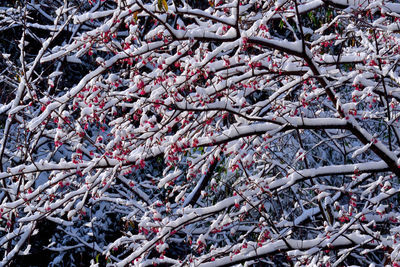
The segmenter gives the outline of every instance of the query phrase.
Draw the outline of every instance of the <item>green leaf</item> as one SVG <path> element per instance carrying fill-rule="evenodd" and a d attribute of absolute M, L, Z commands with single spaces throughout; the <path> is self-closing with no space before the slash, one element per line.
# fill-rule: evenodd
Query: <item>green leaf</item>
<path fill-rule="evenodd" d="M 280 29 L 282 29 L 284 25 L 284 23 L 282 19 L 279 24 Z"/>
<path fill-rule="evenodd" d="M 161 11 L 167 12 L 168 10 L 168 5 L 166 1 L 167 0 L 158 0 L 157 5 L 158 5 L 158 9 Z"/>
<path fill-rule="evenodd" d="M 166 1 L 167 0 L 161 0 L 162 3 L 165 11 L 166 13 L 168 10 L 168 5 Z"/>
<path fill-rule="evenodd" d="M 328 20 L 333 16 L 332 11 L 333 10 L 328 9 L 326 17 L 328 18 Z"/>
<path fill-rule="evenodd" d="M 313 12 L 309 12 L 308 14 L 309 18 L 314 25 L 317 25 L 317 22 L 316 17 L 315 17 Z"/>

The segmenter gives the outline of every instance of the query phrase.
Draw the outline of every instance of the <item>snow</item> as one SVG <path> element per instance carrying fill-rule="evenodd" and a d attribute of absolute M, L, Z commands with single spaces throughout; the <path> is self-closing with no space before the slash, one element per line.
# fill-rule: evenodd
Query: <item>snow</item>
<path fill-rule="evenodd" d="M 356 158 L 359 155 L 367 151 L 370 147 L 372 143 L 368 143 L 370 144 L 367 144 L 359 148 L 355 151 L 353 152 L 352 157 L 352 158 Z"/>
<path fill-rule="evenodd" d="M 352 174 L 356 168 L 360 172 L 367 172 L 373 170 L 386 170 L 388 166 L 383 160 L 378 162 L 373 162 L 353 164 L 341 165 L 334 165 L 316 168 L 317 169 L 306 169 L 292 173 L 287 178 L 283 178 L 272 182 L 268 185 L 270 189 L 282 189 L 287 188 L 300 181 L 303 180 L 321 176 L 330 175 Z"/>
<path fill-rule="evenodd" d="M 349 264 L 347 253 L 370 253 L 372 261 L 383 246 L 393 247 L 392 261 L 398 260 L 398 205 L 396 197 L 400 190 L 397 179 L 400 174 L 398 105 L 400 96 L 398 70 L 398 26 L 392 18 L 398 17 L 399 4 L 379 1 L 331 0 L 340 7 L 331 12 L 321 0 L 297 1 L 306 40 L 302 42 L 294 1 L 227 1 L 193 9 L 186 0 L 181 6 L 167 0 L 168 11 L 164 12 L 154 3 L 131 0 L 119 1 L 114 4 L 97 1 L 78 8 L 59 2 L 49 5 L 33 4 L 24 8 L 0 8 L 2 30 L 26 26 L 15 46 L 4 46 L 5 69 L 0 72 L 0 80 L 13 95 L 1 94 L 0 113 L 4 120 L 0 125 L 2 167 L 0 173 L 2 182 L 0 216 L 4 223 L 0 231 L 0 244 L 9 250 L 0 260 L 4 266 L 17 254 L 29 253 L 29 237 L 38 232 L 37 221 L 48 220 L 57 224 L 48 250 L 74 256 L 76 249 L 93 248 L 96 254 L 108 257 L 112 266 L 167 264 L 205 265 L 209 266 L 251 264 L 260 256 L 276 265 L 268 255 L 292 256 L 293 264 L 324 265 Z M 41 42 L 38 51 L 27 48 L 32 38 Z M 372 14 L 360 29 L 359 21 L 369 9 Z M 60 265 L 72 257 L 53 258 L 53 265 Z M 112 241 L 103 238 L 104 229 L 115 234 Z M 31 19 L 23 25 L 25 10 Z M 65 73 L 69 68 L 81 74 Z M 40 37 L 36 36 L 35 29 L 41 29 Z M 197 192 L 202 196 L 192 203 Z M 384 224 L 388 231 L 379 232 Z M 33 242 L 30 251 L 37 251 Z M 328 254 L 323 251 L 334 246 Z M 216 166 L 212 174 L 209 166 Z"/>
<path fill-rule="evenodd" d="M 213 266 L 211 267 L 217 266 L 232 265 L 248 260 L 256 258 L 263 257 L 270 255 L 278 251 L 288 249 L 287 246 L 283 240 L 277 240 L 273 242 L 269 242 L 261 247 L 248 249 L 239 254 L 231 256 L 227 256 L 219 258 L 212 262 L 202 263 L 198 263 L 197 265 L 202 267 Z M 286 240 L 292 249 L 298 249 L 305 250 L 309 249 L 308 253 L 304 253 L 304 255 L 311 255 L 315 252 L 317 248 L 323 248 L 328 243 L 318 238 L 308 240 L 302 240 L 286 239 Z M 331 242 L 329 243 L 333 248 L 352 244 L 353 242 L 357 244 L 361 244 L 372 239 L 369 235 L 362 235 L 353 233 L 345 236 L 340 236 Z"/>
<path fill-rule="evenodd" d="M 290 51 L 290 53 L 292 53 L 296 55 L 302 53 L 302 43 L 301 41 L 291 42 L 284 40 L 269 39 L 258 37 L 249 37 L 249 42 L 258 42 L 263 44 L 272 48 L 279 48 L 283 50 Z"/>
<path fill-rule="evenodd" d="M 98 19 L 100 18 L 109 16 L 113 14 L 114 12 L 114 10 L 107 10 L 103 11 L 100 11 L 88 13 L 82 14 L 83 15 L 74 16 L 74 24 L 81 24 L 86 21 L 91 20 Z"/>

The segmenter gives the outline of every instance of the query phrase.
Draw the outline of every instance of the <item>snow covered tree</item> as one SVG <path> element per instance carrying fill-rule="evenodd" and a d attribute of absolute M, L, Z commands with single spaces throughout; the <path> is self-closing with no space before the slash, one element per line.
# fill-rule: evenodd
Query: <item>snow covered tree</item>
<path fill-rule="evenodd" d="M 400 143 L 399 120 L 400 82 L 398 65 L 400 48 L 400 4 L 395 1 L 327 0 L 282 0 L 272 1 L 250 0 L 83 0 L 63 1 L 31 0 L 12 3 L 0 0 L 0 119 L 0 240 L 1 264 L 22 264 L 29 256 L 44 250 L 50 266 L 89 264 L 96 265 L 230 266 L 236 264 L 308 266 L 386 265 L 399 266 L 400 210 Z"/>

